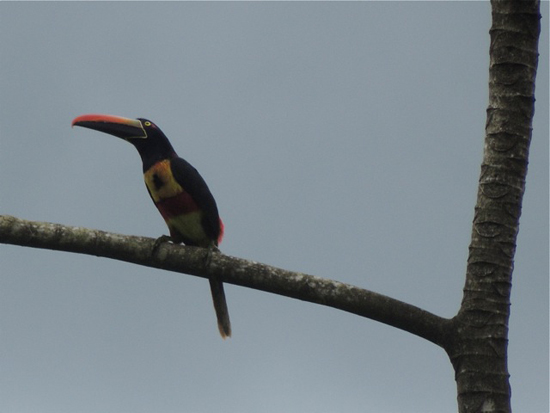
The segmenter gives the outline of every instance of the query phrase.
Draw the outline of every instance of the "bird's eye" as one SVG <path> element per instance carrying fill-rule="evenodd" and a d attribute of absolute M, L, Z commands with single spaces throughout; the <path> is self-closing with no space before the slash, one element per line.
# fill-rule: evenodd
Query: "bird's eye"
<path fill-rule="evenodd" d="M 151 122 L 147 121 L 143 123 L 145 124 L 143 125 L 147 126 L 151 126 Z"/>

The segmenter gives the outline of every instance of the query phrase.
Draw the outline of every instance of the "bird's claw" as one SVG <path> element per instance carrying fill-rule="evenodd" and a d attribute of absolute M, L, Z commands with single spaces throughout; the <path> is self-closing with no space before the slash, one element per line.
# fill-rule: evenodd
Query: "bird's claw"
<path fill-rule="evenodd" d="M 205 267 L 207 268 L 210 266 L 212 258 L 212 254 L 215 253 L 221 253 L 221 252 L 217 246 L 213 245 L 209 246 L 211 247 L 207 247 L 207 251 L 204 260 Z"/>
<path fill-rule="evenodd" d="M 151 255 L 153 255 L 157 252 L 159 247 L 164 243 L 172 241 L 172 239 L 170 236 L 166 235 L 163 235 L 156 239 L 154 243 L 151 251 Z"/>

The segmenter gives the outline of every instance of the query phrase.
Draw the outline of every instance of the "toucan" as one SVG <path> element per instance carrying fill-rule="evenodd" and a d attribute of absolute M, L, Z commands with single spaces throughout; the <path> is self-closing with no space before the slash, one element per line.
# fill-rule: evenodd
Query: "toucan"
<path fill-rule="evenodd" d="M 72 126 L 80 126 L 109 134 L 125 140 L 134 145 L 142 159 L 145 184 L 150 196 L 169 228 L 170 236 L 161 236 L 160 241 L 169 240 L 177 244 L 182 243 L 186 245 L 208 248 L 210 253 L 218 250 L 218 246 L 222 239 L 224 231 L 224 226 L 219 216 L 216 202 L 204 179 L 192 165 L 177 155 L 168 139 L 158 126 L 151 121 L 143 118 L 134 119 L 116 116 L 96 114 L 87 114 L 75 118 L 72 122 Z M 231 328 L 223 284 L 220 280 L 212 276 L 209 281 L 220 334 L 224 339 L 231 336 Z"/>

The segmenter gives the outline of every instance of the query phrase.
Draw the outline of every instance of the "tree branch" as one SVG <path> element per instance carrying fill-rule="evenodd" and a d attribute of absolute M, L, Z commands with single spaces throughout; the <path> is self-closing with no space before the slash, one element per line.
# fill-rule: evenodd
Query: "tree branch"
<path fill-rule="evenodd" d="M 50 223 L 28 221 L 14 217 L 0 215 L 0 243 L 78 253 L 105 257 L 165 270 L 189 274 L 205 278 L 214 274 L 225 282 L 332 307 L 402 329 L 439 345 L 443 346 L 448 337 L 452 321 L 435 315 L 419 308 L 392 298 L 347 284 L 306 274 L 289 271 L 252 261 L 220 254 L 212 254 L 211 260 L 205 260 L 207 250 L 200 248 L 183 246 L 164 243 L 152 254 L 155 239 L 146 237 L 128 236 L 101 231 Z"/>

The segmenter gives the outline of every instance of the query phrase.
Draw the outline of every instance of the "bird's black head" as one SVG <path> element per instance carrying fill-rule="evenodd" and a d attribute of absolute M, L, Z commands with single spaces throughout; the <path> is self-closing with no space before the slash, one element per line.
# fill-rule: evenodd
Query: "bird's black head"
<path fill-rule="evenodd" d="M 151 121 L 143 118 L 133 119 L 109 115 L 90 114 L 77 117 L 72 121 L 72 126 L 79 126 L 95 130 L 109 134 L 125 140 L 133 144 L 140 154 L 144 164 L 144 168 L 150 166 L 159 160 L 170 158 L 176 156 L 175 152 L 167 138 L 161 130 Z"/>

